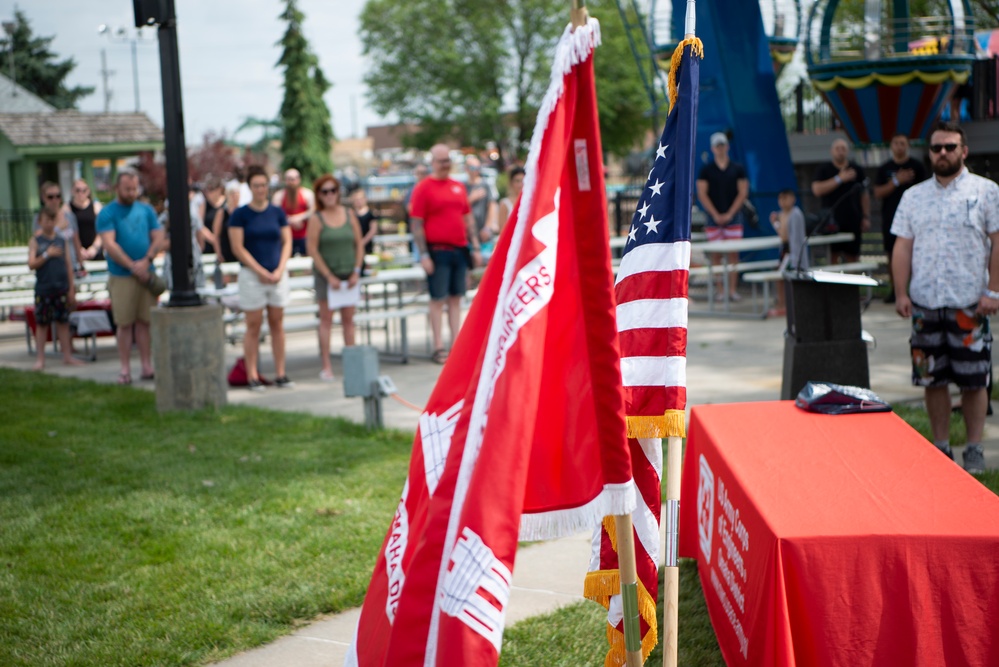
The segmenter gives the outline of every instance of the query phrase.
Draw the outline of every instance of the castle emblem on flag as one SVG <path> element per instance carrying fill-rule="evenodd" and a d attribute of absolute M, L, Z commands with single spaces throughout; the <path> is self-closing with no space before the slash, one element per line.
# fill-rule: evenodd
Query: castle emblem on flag
<path fill-rule="evenodd" d="M 461 400 L 440 415 L 433 413 L 422 413 L 419 420 L 421 441 L 423 451 L 425 476 L 429 495 L 433 495 L 444 469 L 450 444 L 465 400 Z"/>
<path fill-rule="evenodd" d="M 501 647 L 505 609 L 508 602 L 512 575 L 508 568 L 498 559 L 480 537 L 466 526 L 454 548 L 443 588 L 442 612 L 460 620 L 471 629 L 492 643 L 498 653 Z"/>

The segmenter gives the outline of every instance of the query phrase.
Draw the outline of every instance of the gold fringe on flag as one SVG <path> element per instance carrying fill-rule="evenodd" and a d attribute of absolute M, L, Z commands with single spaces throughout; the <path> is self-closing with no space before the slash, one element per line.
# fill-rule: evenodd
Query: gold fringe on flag
<path fill-rule="evenodd" d="M 685 39 L 678 44 L 672 56 L 668 78 L 668 92 L 671 110 L 675 104 L 678 94 L 678 85 L 676 79 L 677 72 L 686 46 L 691 46 L 692 54 L 697 56 L 703 59 L 704 55 L 703 50 L 703 45 L 700 39 L 694 37 Z"/>
<path fill-rule="evenodd" d="M 608 609 L 611 596 L 621 594 L 620 574 L 618 569 L 612 570 L 598 570 L 587 573 L 584 582 L 584 597 L 593 600 Z M 646 622 L 649 629 L 642 639 L 642 656 L 643 662 L 658 642 L 656 601 L 645 587 L 642 581 L 638 578 L 637 584 L 639 616 Z M 626 652 L 623 633 L 608 625 L 607 631 L 610 648 L 605 659 L 605 666 L 618 667 L 626 663 Z M 613 516 L 605 516 L 603 526 L 609 537 L 613 549 L 617 553 L 617 538 L 616 523 Z"/>
<path fill-rule="evenodd" d="M 681 410 L 669 410 L 662 416 L 626 416 L 627 438 L 648 438 L 685 437 L 685 412 Z"/>
<path fill-rule="evenodd" d="M 619 632 L 614 628 L 608 625 L 607 628 L 607 638 L 610 648 L 605 657 L 605 667 L 623 667 L 627 661 L 627 657 L 623 633 Z M 642 640 L 641 648 L 643 662 L 647 659 L 652 650 L 658 642 L 657 632 L 654 627 Z"/>
<path fill-rule="evenodd" d="M 602 570 L 588 573 L 584 583 L 584 597 L 594 600 L 607 609 L 611 596 L 620 594 L 619 570 Z M 657 617 L 656 602 L 639 579 L 637 583 L 639 614 L 648 626 L 648 630 L 642 640 L 642 657 L 644 661 L 658 642 Z M 623 633 L 608 624 L 607 636 L 610 647 L 605 658 L 605 666 L 619 667 L 626 664 L 626 652 Z"/>

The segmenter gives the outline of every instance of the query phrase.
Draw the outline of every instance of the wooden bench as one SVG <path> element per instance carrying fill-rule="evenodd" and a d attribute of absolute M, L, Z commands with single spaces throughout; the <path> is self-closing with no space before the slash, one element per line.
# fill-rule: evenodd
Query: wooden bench
<path fill-rule="evenodd" d="M 397 349 L 393 344 L 393 337 L 388 328 L 386 330 L 385 348 L 380 351 L 382 355 L 398 359 L 402 363 L 408 363 L 410 355 L 407 318 L 415 316 L 427 316 L 428 307 L 415 305 L 406 308 L 383 310 L 356 311 L 354 315 L 354 325 L 359 328 L 376 323 L 384 323 L 389 328 L 392 322 L 397 322 L 399 327 L 399 345 Z M 318 304 L 291 305 L 285 309 L 285 316 L 283 327 L 286 334 L 304 331 L 315 331 L 318 326 Z M 232 322 L 226 337 L 232 345 L 242 339 L 246 332 L 246 326 L 241 316 Z M 266 319 L 262 324 L 260 336 L 262 341 L 270 332 Z M 367 343 L 371 342 L 370 329 L 367 329 Z"/>
<path fill-rule="evenodd" d="M 784 272 L 779 270 L 771 270 L 769 271 L 757 271 L 744 274 L 742 279 L 753 286 L 753 303 L 755 311 L 757 304 L 757 285 L 762 283 L 763 301 L 759 312 L 765 317 L 770 304 L 770 283 L 782 281 L 784 277 Z M 863 274 L 870 274 L 879 268 L 878 263 L 861 261 L 855 262 L 822 266 L 813 268 L 829 272 Z M 868 300 L 873 298 L 873 289 L 868 286 L 867 291 Z"/>

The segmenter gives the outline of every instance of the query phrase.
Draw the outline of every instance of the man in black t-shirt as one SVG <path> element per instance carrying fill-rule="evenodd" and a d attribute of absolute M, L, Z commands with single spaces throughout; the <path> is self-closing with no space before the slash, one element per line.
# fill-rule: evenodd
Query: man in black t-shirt
<path fill-rule="evenodd" d="M 743 166 L 730 160 L 728 138 L 723 132 L 716 132 L 709 138 L 714 160 L 701 169 L 696 182 L 698 200 L 708 217 L 706 230 L 707 240 L 741 239 L 743 235 L 744 216 L 741 211 L 749 192 L 749 182 Z M 741 299 L 736 290 L 739 273 L 732 271 L 729 275 L 729 298 L 734 301 Z M 730 253 L 725 260 L 732 265 L 738 261 L 738 253 Z M 712 255 L 712 263 L 718 263 L 722 258 L 716 253 Z M 719 287 L 715 298 L 724 298 L 723 292 Z"/>
<path fill-rule="evenodd" d="M 845 139 L 836 139 L 831 146 L 831 162 L 821 165 L 816 171 L 811 188 L 814 195 L 819 197 L 823 215 L 830 214 L 832 220 L 838 227 L 840 231 L 853 233 L 855 238 L 851 241 L 831 245 L 832 263 L 855 262 L 859 259 L 862 234 L 870 229 L 870 197 L 866 187 L 866 180 L 863 168 L 854 161 L 849 160 L 849 148 Z"/>
<path fill-rule="evenodd" d="M 882 201 L 882 209 L 881 222 L 884 247 L 887 257 L 889 277 L 891 273 L 892 253 L 896 237 L 889 232 L 898 206 L 904 192 L 911 186 L 926 179 L 926 172 L 922 163 L 911 157 L 909 139 L 905 134 L 898 133 L 892 139 L 890 145 L 892 158 L 879 167 L 875 181 L 874 196 Z M 893 286 L 885 300 L 886 304 L 895 302 Z"/>

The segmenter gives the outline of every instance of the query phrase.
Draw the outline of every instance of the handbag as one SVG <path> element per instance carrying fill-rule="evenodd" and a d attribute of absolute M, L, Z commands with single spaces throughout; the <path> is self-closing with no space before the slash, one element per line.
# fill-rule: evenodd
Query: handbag
<path fill-rule="evenodd" d="M 245 360 L 243 357 L 239 357 L 230 371 L 229 371 L 227 379 L 230 386 L 235 387 L 243 387 L 248 386 L 248 378 L 245 364 Z"/>
<path fill-rule="evenodd" d="M 234 364 L 227 377 L 228 384 L 233 387 L 243 387 L 248 386 L 249 381 L 244 357 L 239 357 Z M 258 378 L 261 383 L 265 385 L 269 385 L 273 383 L 268 380 L 262 375 L 258 374 Z"/>

